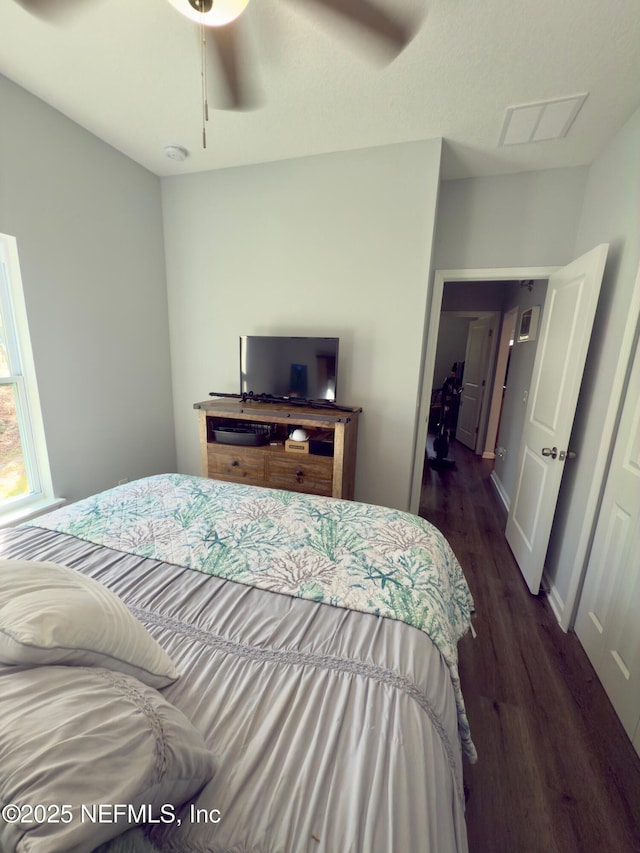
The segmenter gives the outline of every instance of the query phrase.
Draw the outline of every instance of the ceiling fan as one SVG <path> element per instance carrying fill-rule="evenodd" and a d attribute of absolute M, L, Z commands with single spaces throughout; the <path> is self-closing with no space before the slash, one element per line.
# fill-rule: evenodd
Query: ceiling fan
<path fill-rule="evenodd" d="M 170 4 L 186 17 L 201 25 L 208 55 L 219 65 L 228 96 L 226 108 L 237 110 L 251 109 L 256 106 L 256 87 L 252 82 L 255 76 L 251 61 L 244 55 L 239 34 L 240 18 L 251 0 L 169 0 Z M 415 34 L 415 27 L 396 13 L 385 11 L 377 4 L 368 0 L 288 0 L 300 8 L 319 6 L 329 10 L 344 21 L 356 26 L 387 49 L 389 58 L 393 59 L 409 44 Z M 61 21 L 72 12 L 92 0 L 15 0 L 19 5 L 32 14 L 44 19 Z M 387 0 L 389 7 L 393 5 L 393 0 Z M 206 60 L 203 54 L 203 67 Z"/>

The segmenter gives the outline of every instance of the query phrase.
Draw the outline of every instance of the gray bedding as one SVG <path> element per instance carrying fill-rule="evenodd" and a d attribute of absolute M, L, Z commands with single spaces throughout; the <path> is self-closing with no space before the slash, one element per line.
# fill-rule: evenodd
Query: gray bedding
<path fill-rule="evenodd" d="M 467 850 L 458 711 L 449 667 L 426 633 L 400 621 L 263 590 L 162 561 L 115 550 L 53 530 L 32 526 L 0 532 L 2 557 L 57 561 L 101 582 L 117 594 L 169 654 L 182 676 L 160 692 L 202 732 L 216 762 L 213 779 L 180 816 L 182 822 L 145 828 L 146 839 L 162 850 L 195 853 L 304 853 L 310 851 L 333 853 L 460 853 Z M 142 833 L 129 834 L 126 849 L 134 849 Z"/>

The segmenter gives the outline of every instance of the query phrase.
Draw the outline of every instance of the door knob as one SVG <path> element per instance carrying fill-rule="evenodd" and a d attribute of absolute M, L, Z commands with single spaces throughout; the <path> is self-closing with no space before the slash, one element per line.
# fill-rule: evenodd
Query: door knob
<path fill-rule="evenodd" d="M 552 448 L 547 448 L 549 447 L 542 448 L 542 455 L 549 457 L 549 455 L 552 459 L 556 459 L 558 455 L 558 450 L 555 446 Z"/>
<path fill-rule="evenodd" d="M 576 452 L 569 450 L 565 451 L 560 451 L 559 457 L 560 461 L 570 460 L 575 459 L 577 455 Z"/>

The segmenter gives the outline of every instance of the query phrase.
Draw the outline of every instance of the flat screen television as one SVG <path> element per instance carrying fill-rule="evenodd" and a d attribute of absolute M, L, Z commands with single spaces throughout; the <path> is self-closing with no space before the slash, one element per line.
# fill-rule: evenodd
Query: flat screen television
<path fill-rule="evenodd" d="M 310 337 L 256 336 L 240 336 L 240 393 L 317 401 L 336 401 L 339 339 L 332 337 Z"/>

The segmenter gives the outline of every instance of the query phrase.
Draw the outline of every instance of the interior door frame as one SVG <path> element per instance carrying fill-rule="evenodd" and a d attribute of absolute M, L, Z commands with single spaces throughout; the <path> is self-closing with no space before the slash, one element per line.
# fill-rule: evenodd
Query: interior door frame
<path fill-rule="evenodd" d="M 491 401 L 489 407 L 489 416 L 482 454 L 483 458 L 495 459 L 495 448 L 499 432 L 504 394 L 505 382 L 510 351 L 515 337 L 516 326 L 519 312 L 516 306 L 502 313 L 499 339 L 496 345 L 497 349 L 496 354 L 493 387 L 491 391 Z"/>
<path fill-rule="evenodd" d="M 559 268 L 558 266 L 546 267 L 518 267 L 477 269 L 435 270 L 434 278 L 423 334 L 423 353 L 420 373 L 421 381 L 413 459 L 413 471 L 410 490 L 409 511 L 417 515 L 419 507 L 428 433 L 428 422 L 433 385 L 438 333 L 444 288 L 446 282 L 473 282 L 546 279 Z"/>

